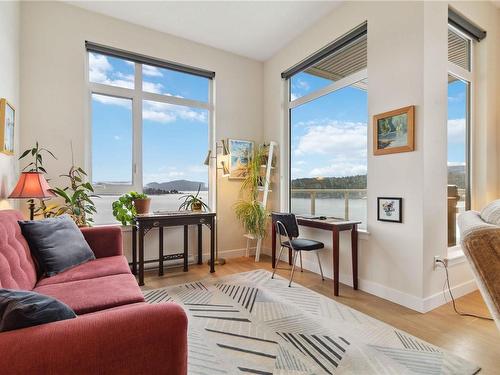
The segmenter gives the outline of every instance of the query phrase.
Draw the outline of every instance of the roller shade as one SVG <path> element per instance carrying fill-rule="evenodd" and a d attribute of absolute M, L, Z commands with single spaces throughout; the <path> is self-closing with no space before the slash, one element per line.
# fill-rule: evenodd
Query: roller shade
<path fill-rule="evenodd" d="M 453 10 L 454 9 L 448 8 L 448 23 L 456 28 L 466 34 L 473 39 L 477 41 L 480 41 L 486 37 L 486 31 L 475 25 L 467 19 Z"/>
<path fill-rule="evenodd" d="M 108 55 L 114 57 L 122 58 L 134 62 L 172 70 L 180 72 L 212 79 L 215 77 L 215 72 L 210 71 L 197 68 L 168 61 L 130 52 L 123 50 L 110 47 L 87 41 L 85 43 L 87 51 Z"/>
<path fill-rule="evenodd" d="M 366 67 L 367 58 L 366 55 L 367 29 L 367 24 L 366 22 L 361 25 L 347 34 L 313 54 L 281 74 L 283 79 L 287 79 L 302 71 L 329 79 L 337 80 L 354 72 Z"/>

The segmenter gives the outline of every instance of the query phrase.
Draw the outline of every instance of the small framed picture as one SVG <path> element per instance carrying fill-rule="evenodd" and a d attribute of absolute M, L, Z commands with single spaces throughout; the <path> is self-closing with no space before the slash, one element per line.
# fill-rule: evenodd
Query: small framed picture
<path fill-rule="evenodd" d="M 380 221 L 402 223 L 402 198 L 378 197 L 377 200 L 377 219 Z"/>
<path fill-rule="evenodd" d="M 5 99 L 0 99 L 0 152 L 10 155 L 14 155 L 14 141 L 15 119 L 15 110 L 13 106 Z"/>
<path fill-rule="evenodd" d="M 410 106 L 373 116 L 373 151 L 374 155 L 380 155 L 405 152 L 414 151 L 415 119 L 415 106 Z"/>
<path fill-rule="evenodd" d="M 254 142 L 252 141 L 228 139 L 228 146 L 230 155 L 229 162 L 229 179 L 245 179 L 247 173 L 247 169 L 249 162 L 253 156 L 254 152 Z"/>

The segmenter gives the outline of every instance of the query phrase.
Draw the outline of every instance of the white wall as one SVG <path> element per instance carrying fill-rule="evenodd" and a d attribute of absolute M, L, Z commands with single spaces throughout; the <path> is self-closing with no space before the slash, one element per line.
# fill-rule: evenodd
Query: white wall
<path fill-rule="evenodd" d="M 369 130 L 372 115 L 412 104 L 416 106 L 416 148 L 414 152 L 379 156 L 372 155 L 372 132 L 368 131 L 368 235 L 362 236 L 360 242 L 359 269 L 360 288 L 367 291 L 420 311 L 425 311 L 441 302 L 440 295 L 436 296 L 443 284 L 443 270 L 433 271 L 431 258 L 435 255 L 447 256 L 446 227 L 447 69 L 447 4 L 443 2 L 351 2 L 343 4 L 264 63 L 264 138 L 283 142 L 286 127 L 283 117 L 283 84 L 280 73 L 363 22 L 368 20 L 368 96 Z M 402 224 L 378 222 L 376 218 L 376 199 L 380 196 L 403 196 L 404 215 Z M 458 293 L 467 292 L 475 288 L 468 266 L 462 264 L 451 268 L 452 282 L 460 285 Z M 302 235 L 321 239 L 328 246 L 322 257 L 327 266 L 326 274 L 332 276 L 331 238 L 326 232 L 303 228 Z M 351 284 L 351 274 L 349 242 L 346 234 L 342 239 L 340 261 L 341 281 Z M 488 165 L 477 177 L 488 181 L 485 185 L 496 186 L 496 154 L 491 146 L 482 160 L 488 160 Z M 280 198 L 274 195 L 273 209 L 279 209 Z M 315 263 L 308 259 L 307 267 L 317 271 Z M 495 125 L 488 119 L 488 135 Z M 489 3 L 483 3 L 490 11 L 496 9 Z M 483 79 L 491 79 L 493 74 L 490 70 Z M 490 43 L 498 43 L 498 39 L 491 35 Z M 493 116 L 490 108 L 484 116 Z M 281 172 L 282 183 L 286 176 Z M 474 147 L 480 148 L 481 142 Z"/>
<path fill-rule="evenodd" d="M 6 201 L 5 198 L 9 195 L 17 180 L 18 172 L 18 165 L 17 160 L 19 148 L 20 111 L 19 88 L 19 49 L 20 7 L 18 2 L 0 2 L 0 47 L 0 84 L 0 98 L 6 98 L 16 109 L 15 147 L 16 155 L 12 156 L 0 153 L 0 209 L 3 209 L 15 206 L 15 203 Z"/>
<path fill-rule="evenodd" d="M 24 107 L 23 117 L 25 125 L 21 134 L 21 147 L 28 147 L 37 140 L 52 150 L 58 157 L 58 161 L 48 160 L 47 167 L 52 184 L 57 185 L 61 180 L 57 177 L 69 168 L 70 152 L 70 141 L 74 142 L 75 162 L 83 166 L 85 149 L 84 144 L 86 121 L 87 95 L 85 77 L 85 40 L 197 67 L 215 71 L 216 140 L 228 137 L 262 141 L 262 63 L 209 47 L 94 13 L 69 5 L 53 2 L 24 2 L 22 6 L 22 34 L 21 90 Z M 245 246 L 242 230 L 234 217 L 232 206 L 238 196 L 240 183 L 220 178 L 218 222 L 221 234 L 219 244 L 220 251 L 240 249 Z M 167 232 L 167 248 L 181 249 L 182 235 Z M 157 256 L 156 237 L 149 253 Z"/>

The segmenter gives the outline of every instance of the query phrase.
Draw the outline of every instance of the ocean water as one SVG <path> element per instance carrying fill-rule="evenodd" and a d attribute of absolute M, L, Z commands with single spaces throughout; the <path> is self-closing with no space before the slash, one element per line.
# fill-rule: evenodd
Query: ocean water
<path fill-rule="evenodd" d="M 344 217 L 344 199 L 328 198 L 319 198 L 316 198 L 316 215 L 332 216 L 342 218 Z M 101 199 L 95 199 L 96 207 L 98 213 L 95 217 L 95 224 L 108 224 L 117 223 L 112 213 L 112 202 L 117 200 L 118 196 L 101 196 Z M 182 195 L 197 192 L 184 192 L 181 194 L 151 195 L 151 211 L 162 210 L 166 210 L 177 211 L 179 206 L 183 200 L 179 199 Z M 349 219 L 362 221 L 364 223 L 360 227 L 365 228 L 367 219 L 366 214 L 367 206 L 366 199 L 349 199 Z M 293 197 L 291 204 L 292 212 L 299 214 L 310 214 L 310 198 L 297 198 Z M 199 193 L 204 202 L 208 202 L 208 192 L 204 191 Z"/>

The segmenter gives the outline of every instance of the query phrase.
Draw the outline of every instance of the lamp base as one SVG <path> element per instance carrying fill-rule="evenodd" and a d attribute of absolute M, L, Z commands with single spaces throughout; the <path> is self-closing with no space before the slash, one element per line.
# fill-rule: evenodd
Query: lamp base
<path fill-rule="evenodd" d="M 226 262 L 227 261 L 223 258 L 222 258 L 218 257 L 220 258 L 215 259 L 215 265 L 224 265 Z M 207 264 L 211 265 L 210 264 L 210 261 L 212 260 L 208 260 Z"/>

